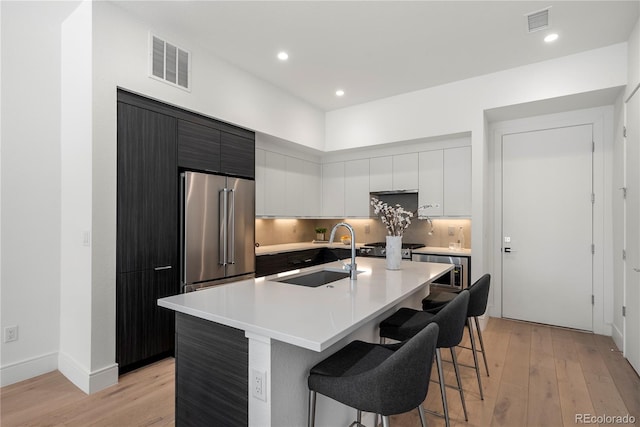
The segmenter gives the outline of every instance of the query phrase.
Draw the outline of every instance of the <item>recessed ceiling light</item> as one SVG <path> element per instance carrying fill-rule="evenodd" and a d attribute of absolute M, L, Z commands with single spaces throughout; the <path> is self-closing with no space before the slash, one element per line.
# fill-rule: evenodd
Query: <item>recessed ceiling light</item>
<path fill-rule="evenodd" d="M 545 42 L 550 43 L 556 41 L 558 38 L 559 37 L 557 33 L 553 33 L 548 35 L 544 38 L 544 40 Z"/>
<path fill-rule="evenodd" d="M 344 95 L 345 94 L 344 90 L 338 89 L 340 90 L 336 90 L 335 95 L 336 93 L 336 96 L 340 97 Z"/>
<path fill-rule="evenodd" d="M 279 52 L 277 56 L 279 60 L 284 61 L 286 61 L 288 59 L 289 55 L 288 56 L 287 52 L 282 51 L 280 52 Z"/>

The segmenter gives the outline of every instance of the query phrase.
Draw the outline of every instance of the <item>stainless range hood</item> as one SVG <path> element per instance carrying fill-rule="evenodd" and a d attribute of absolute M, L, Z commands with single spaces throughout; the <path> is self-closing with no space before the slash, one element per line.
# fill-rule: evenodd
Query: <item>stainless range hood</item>
<path fill-rule="evenodd" d="M 388 191 L 384 191 L 370 192 L 370 197 L 374 197 L 386 203 L 391 206 L 398 204 L 403 207 L 407 211 L 412 212 L 416 212 L 418 208 L 418 190 L 392 190 Z M 370 206 L 370 216 L 375 217 L 372 206 Z"/>

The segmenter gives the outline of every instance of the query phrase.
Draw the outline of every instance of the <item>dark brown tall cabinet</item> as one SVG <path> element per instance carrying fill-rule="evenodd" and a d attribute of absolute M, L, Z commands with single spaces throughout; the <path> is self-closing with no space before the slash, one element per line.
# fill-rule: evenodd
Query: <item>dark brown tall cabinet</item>
<path fill-rule="evenodd" d="M 174 346 L 174 312 L 157 306 L 156 299 L 178 293 L 179 288 L 178 281 L 178 185 L 176 152 L 177 118 L 124 102 L 130 99 L 119 93 L 118 111 L 117 214 L 116 339 L 116 360 L 123 372 L 148 359 L 172 353 Z"/>
<path fill-rule="evenodd" d="M 175 352 L 175 334 L 174 312 L 157 306 L 157 299 L 180 293 L 179 264 L 179 173 L 188 170 L 253 179 L 255 175 L 255 134 L 251 131 L 122 90 L 117 91 L 117 178 L 116 313 L 116 360 L 122 373 Z"/>

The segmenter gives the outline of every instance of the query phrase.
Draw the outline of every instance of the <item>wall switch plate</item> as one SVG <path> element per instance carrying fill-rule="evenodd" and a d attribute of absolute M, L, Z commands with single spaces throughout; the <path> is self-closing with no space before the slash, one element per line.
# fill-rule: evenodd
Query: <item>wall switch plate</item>
<path fill-rule="evenodd" d="M 18 326 L 17 325 L 13 326 L 9 326 L 4 328 L 4 342 L 6 343 L 19 340 L 18 339 Z"/>
<path fill-rule="evenodd" d="M 369 234 L 370 232 L 370 225 L 366 224 L 368 225 L 365 225 L 365 234 Z"/>
<path fill-rule="evenodd" d="M 250 385 L 253 397 L 261 400 L 266 401 L 266 372 L 253 369 L 251 371 Z"/>

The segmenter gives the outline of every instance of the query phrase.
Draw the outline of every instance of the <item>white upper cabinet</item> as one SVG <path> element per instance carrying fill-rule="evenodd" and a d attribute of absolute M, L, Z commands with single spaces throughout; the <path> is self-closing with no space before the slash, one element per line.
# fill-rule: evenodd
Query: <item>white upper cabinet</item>
<path fill-rule="evenodd" d="M 369 158 L 370 175 L 369 178 L 369 191 L 373 192 L 380 191 L 388 191 L 393 188 L 393 163 L 392 156 L 386 156 L 382 157 Z"/>
<path fill-rule="evenodd" d="M 444 216 L 471 216 L 471 147 L 461 147 L 444 150 Z"/>
<path fill-rule="evenodd" d="M 392 190 L 414 190 L 418 189 L 419 177 L 419 172 L 418 156 L 414 153 L 398 155 L 392 156 L 393 185 Z"/>
<path fill-rule="evenodd" d="M 286 156 L 268 151 L 265 151 L 265 158 L 264 181 L 264 215 L 273 216 L 286 216 Z"/>
<path fill-rule="evenodd" d="M 286 216 L 309 217 L 317 216 L 320 211 L 321 178 L 320 165 L 309 161 L 291 157 L 286 157 Z"/>
<path fill-rule="evenodd" d="M 257 149 L 255 151 L 255 216 L 261 216 L 265 215 L 265 158 L 266 154 L 265 150 Z"/>
<path fill-rule="evenodd" d="M 428 208 L 420 209 L 419 214 L 425 214 L 431 217 L 471 217 L 471 146 L 463 147 L 422 152 L 419 155 L 419 197 L 418 202 L 419 206 L 432 205 Z"/>
<path fill-rule="evenodd" d="M 327 163 L 322 165 L 322 217 L 344 218 L 345 214 L 345 166 L 344 162 L 336 162 L 334 163 Z"/>
<path fill-rule="evenodd" d="M 359 160 L 347 161 L 344 164 L 345 188 L 345 217 L 369 217 L 369 191 L 370 165 L 369 159 L 363 159 Z"/>
<path fill-rule="evenodd" d="M 431 217 L 442 216 L 443 214 L 444 187 L 443 182 L 444 177 L 443 170 L 444 166 L 443 159 L 443 150 L 433 150 L 419 153 L 419 167 L 418 206 L 430 205 L 430 207 L 419 210 L 419 215 L 424 214 Z"/>

